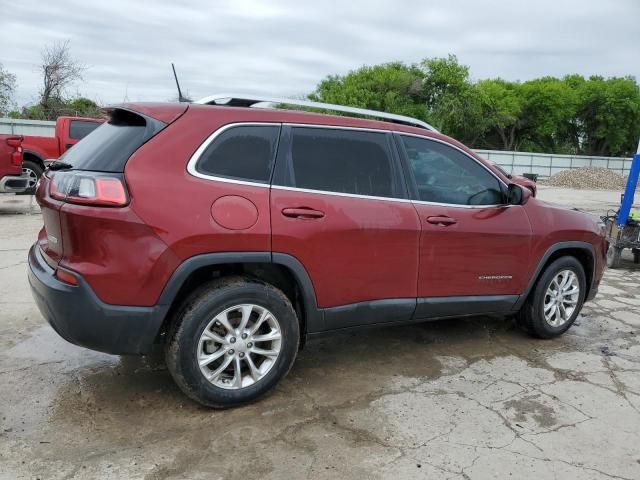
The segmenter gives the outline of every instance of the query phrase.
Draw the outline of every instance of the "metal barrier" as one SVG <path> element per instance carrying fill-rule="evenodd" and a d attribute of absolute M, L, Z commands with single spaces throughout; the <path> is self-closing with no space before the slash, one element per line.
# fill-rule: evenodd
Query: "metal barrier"
<path fill-rule="evenodd" d="M 55 135 L 55 121 L 28 120 L 24 119 L 0 118 L 0 134 L 25 135 L 42 136 L 51 137 Z"/>
<path fill-rule="evenodd" d="M 628 176 L 631 166 L 632 158 L 612 157 L 582 156 L 551 154 L 489 150 L 475 150 L 480 156 L 495 163 L 511 174 L 520 175 L 527 173 L 537 174 L 541 177 L 548 177 L 562 170 L 584 167 L 598 167 L 610 169 L 624 176 Z"/>

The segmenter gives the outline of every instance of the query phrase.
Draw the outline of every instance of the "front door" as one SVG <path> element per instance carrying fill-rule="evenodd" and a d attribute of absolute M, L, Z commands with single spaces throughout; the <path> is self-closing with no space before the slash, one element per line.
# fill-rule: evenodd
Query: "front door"
<path fill-rule="evenodd" d="M 293 256 L 302 263 L 311 279 L 319 308 L 324 310 L 325 328 L 330 329 L 364 324 L 407 320 L 412 316 L 416 304 L 420 223 L 414 208 L 408 199 L 390 133 L 363 130 L 298 126 L 283 126 L 271 194 L 272 251 Z"/>
<path fill-rule="evenodd" d="M 399 143 L 408 168 L 414 193 L 414 204 L 421 221 L 420 258 L 418 289 L 418 316 L 440 316 L 508 310 L 526 286 L 526 276 L 531 240 L 531 227 L 523 206 L 505 204 L 504 186 L 498 178 L 477 160 L 461 150 L 445 143 L 416 136 L 398 135 Z"/>

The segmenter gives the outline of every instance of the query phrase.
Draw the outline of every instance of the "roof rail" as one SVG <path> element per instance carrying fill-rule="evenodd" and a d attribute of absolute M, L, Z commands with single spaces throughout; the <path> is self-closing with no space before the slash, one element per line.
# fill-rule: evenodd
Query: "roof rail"
<path fill-rule="evenodd" d="M 290 105 L 321 109 L 367 116 L 376 118 L 400 124 L 423 128 L 431 131 L 438 132 L 435 128 L 426 122 L 406 116 L 372 110 L 313 101 L 245 94 L 218 94 L 202 98 L 194 102 L 198 104 L 234 106 L 241 107 L 251 107 L 263 103 Z"/>

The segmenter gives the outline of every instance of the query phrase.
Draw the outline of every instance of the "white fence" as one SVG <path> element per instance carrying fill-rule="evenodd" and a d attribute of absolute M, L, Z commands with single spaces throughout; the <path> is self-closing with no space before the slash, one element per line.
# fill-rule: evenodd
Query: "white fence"
<path fill-rule="evenodd" d="M 497 164 L 509 173 L 519 175 L 526 173 L 537 174 L 541 177 L 547 177 L 563 170 L 584 167 L 597 167 L 606 168 L 627 176 L 631 166 L 632 158 L 563 155 L 489 150 L 475 150 L 480 156 Z"/>
<path fill-rule="evenodd" d="M 0 134 L 24 135 L 43 136 L 50 137 L 55 135 L 55 121 L 28 120 L 24 119 L 0 118 Z"/>
<path fill-rule="evenodd" d="M 509 173 L 519 175 L 526 173 L 532 173 L 544 178 L 563 170 L 582 167 L 597 167 L 608 168 L 627 177 L 631 164 L 631 158 L 583 156 L 561 155 L 490 150 L 475 150 L 479 155 L 488 160 L 495 162 Z M 55 122 L 4 118 L 0 118 L 0 134 L 55 136 Z"/>

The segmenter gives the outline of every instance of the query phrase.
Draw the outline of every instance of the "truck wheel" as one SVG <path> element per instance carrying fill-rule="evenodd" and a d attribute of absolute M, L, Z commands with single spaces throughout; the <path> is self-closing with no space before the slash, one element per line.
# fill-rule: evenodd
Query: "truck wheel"
<path fill-rule="evenodd" d="M 578 260 L 570 256 L 565 256 L 556 260 L 547 267 L 540 277 L 521 310 L 517 315 L 517 322 L 526 332 L 535 337 L 545 339 L 553 338 L 562 334 L 574 323 L 582 307 L 586 292 L 586 280 L 583 267 Z"/>
<path fill-rule="evenodd" d="M 632 250 L 633 256 L 633 260 L 635 264 L 640 264 L 640 249 L 634 249 Z"/>
<path fill-rule="evenodd" d="M 165 355 L 168 368 L 175 381 L 184 393 L 197 402 L 208 407 L 223 408 L 247 404 L 266 394 L 288 373 L 296 357 L 299 343 L 299 325 L 294 309 L 284 293 L 271 285 L 241 277 L 225 277 L 204 285 L 196 291 L 184 302 L 177 315 L 166 346 Z"/>
<path fill-rule="evenodd" d="M 610 245 L 607 251 L 606 262 L 607 267 L 612 269 L 616 269 L 620 267 L 621 261 L 621 256 L 623 249 L 619 247 L 617 247 Z"/>
<path fill-rule="evenodd" d="M 32 195 L 35 194 L 37 180 L 42 176 L 43 172 L 42 167 L 35 162 L 28 160 L 22 162 L 22 175 L 27 176 L 29 180 L 28 184 L 28 188 L 21 194 L 28 194 Z"/>

